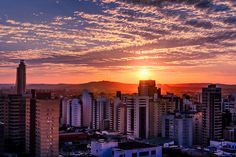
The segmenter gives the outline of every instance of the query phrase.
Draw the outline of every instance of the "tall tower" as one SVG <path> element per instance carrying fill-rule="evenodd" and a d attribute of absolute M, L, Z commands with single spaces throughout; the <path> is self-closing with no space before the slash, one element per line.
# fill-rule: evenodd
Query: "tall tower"
<path fill-rule="evenodd" d="M 202 91 L 202 101 L 203 117 L 203 121 L 202 125 L 203 129 L 203 134 L 202 136 L 204 145 L 208 145 L 210 140 L 218 140 L 222 138 L 222 122 L 221 103 L 221 88 L 220 88 L 215 85 L 210 85 L 206 88 L 203 88 Z"/>
<path fill-rule="evenodd" d="M 82 94 L 82 99 L 81 97 L 82 101 L 82 124 L 84 127 L 88 127 L 91 128 L 92 124 L 92 109 L 93 103 L 94 99 L 93 101 L 93 97 L 92 93 L 88 93 L 90 92 L 86 90 L 84 90 Z"/>
<path fill-rule="evenodd" d="M 110 102 L 106 97 L 102 96 L 101 96 L 97 98 L 93 105 L 93 129 L 108 130 L 110 129 L 109 123 L 110 123 L 109 117 L 110 113 L 109 114 L 110 108 Z"/>
<path fill-rule="evenodd" d="M 23 59 L 22 61 L 21 59 L 19 66 L 18 65 L 17 69 L 16 84 L 17 94 L 21 95 L 25 93 L 26 91 L 26 66 Z"/>

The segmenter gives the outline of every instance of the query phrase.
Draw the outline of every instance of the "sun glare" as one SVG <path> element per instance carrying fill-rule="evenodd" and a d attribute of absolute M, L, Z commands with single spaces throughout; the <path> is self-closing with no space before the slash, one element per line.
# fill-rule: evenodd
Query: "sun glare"
<path fill-rule="evenodd" d="M 147 68 L 143 68 L 139 70 L 139 78 L 143 80 L 150 79 L 150 73 L 148 69 Z"/>

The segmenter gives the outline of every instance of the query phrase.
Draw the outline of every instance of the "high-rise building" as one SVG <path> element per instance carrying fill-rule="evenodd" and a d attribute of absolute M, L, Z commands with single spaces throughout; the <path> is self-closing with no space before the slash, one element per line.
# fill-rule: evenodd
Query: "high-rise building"
<path fill-rule="evenodd" d="M 27 102 L 26 127 L 26 152 L 30 154 L 33 157 L 58 157 L 59 153 L 59 102 L 56 98 L 55 100 L 50 93 L 45 94 L 43 93 L 36 93 L 34 90 L 32 93 L 32 98 Z"/>
<path fill-rule="evenodd" d="M 70 113 L 70 104 L 68 98 L 65 97 L 61 99 L 60 106 L 60 124 L 61 126 L 70 125 L 69 119 Z"/>
<path fill-rule="evenodd" d="M 136 138 L 142 138 L 144 139 L 149 137 L 149 97 L 147 96 L 129 95 L 125 96 L 124 96 L 122 101 L 125 108 L 122 111 L 126 113 L 126 117 L 124 117 L 126 120 L 126 124 L 125 124 L 127 128 L 126 130 L 128 135 L 133 136 Z"/>
<path fill-rule="evenodd" d="M 212 140 L 218 140 L 222 138 L 222 122 L 221 103 L 221 88 L 220 88 L 215 85 L 210 85 L 206 88 L 203 88 L 202 91 L 202 102 L 203 120 L 203 124 L 202 122 L 203 130 L 203 136 L 202 134 L 203 141 L 203 145 L 208 146 L 211 139 Z"/>
<path fill-rule="evenodd" d="M 175 118 L 175 124 L 174 128 L 175 132 L 175 137 L 174 141 L 175 141 L 177 145 L 186 146 L 192 146 L 193 142 L 193 128 L 192 117 L 189 117 L 179 116 Z"/>
<path fill-rule="evenodd" d="M 4 123 L 4 135 L 6 143 L 6 151 L 9 152 L 16 152 L 16 153 L 20 152 L 24 152 L 25 148 L 24 149 L 25 143 L 25 103 L 26 103 L 25 99 L 26 98 L 21 95 L 0 95 L 0 121 Z"/>
<path fill-rule="evenodd" d="M 91 128 L 92 126 L 92 109 L 93 103 L 94 99 L 93 101 L 93 97 L 92 93 L 88 93 L 90 92 L 86 90 L 84 90 L 82 94 L 82 124 L 84 127 L 88 127 Z"/>
<path fill-rule="evenodd" d="M 82 110 L 81 103 L 79 102 L 80 100 L 76 98 L 73 98 L 71 101 L 71 117 L 70 115 L 71 121 L 71 126 L 76 127 L 81 127 L 82 125 Z"/>
<path fill-rule="evenodd" d="M 193 144 L 196 145 L 201 145 L 202 143 L 202 112 L 194 112 L 196 113 L 192 113 L 193 127 Z"/>
<path fill-rule="evenodd" d="M 179 102 L 176 96 L 172 95 L 164 95 L 160 97 L 149 102 L 149 111 L 150 116 L 149 120 L 150 124 L 150 136 L 153 137 L 160 137 L 162 133 L 162 116 L 168 113 L 174 113 L 174 112 L 176 108 L 176 102 Z"/>
<path fill-rule="evenodd" d="M 175 123 L 175 115 L 173 114 L 165 114 L 167 115 L 163 115 L 162 118 L 162 137 L 168 138 L 170 139 L 174 139 L 175 135 L 175 129 L 174 131 Z"/>
<path fill-rule="evenodd" d="M 127 124 L 126 126 L 127 120 L 127 109 L 126 104 L 122 102 L 121 97 L 121 96 L 119 97 L 115 97 L 114 101 L 113 114 L 113 128 L 116 132 L 117 131 L 122 134 L 125 134 L 127 129 Z"/>
<path fill-rule="evenodd" d="M 135 116 L 134 118 L 135 110 L 135 105 L 133 96 L 124 96 L 123 101 L 124 105 L 125 104 L 127 108 L 126 115 L 127 113 L 126 119 L 127 117 L 127 123 L 126 121 L 127 128 L 126 130 L 128 135 L 133 135 L 134 133 L 134 125 L 135 121 L 134 120 Z"/>
<path fill-rule="evenodd" d="M 21 95 L 24 94 L 25 94 L 26 90 L 26 66 L 23 59 L 22 61 L 21 59 L 19 66 L 17 68 L 16 82 L 16 86 L 17 94 Z"/>
<path fill-rule="evenodd" d="M 0 156 L 3 156 L 4 150 L 4 123 L 0 122 Z"/>
<path fill-rule="evenodd" d="M 93 124 L 92 122 L 93 129 L 108 130 L 110 129 L 110 118 L 109 120 L 110 114 L 110 104 L 109 100 L 105 97 L 103 96 L 99 96 L 93 104 Z"/>
<path fill-rule="evenodd" d="M 112 110 L 113 115 L 112 119 L 113 121 L 112 126 L 113 124 L 113 130 L 118 131 L 119 127 L 118 129 L 118 117 L 119 119 L 118 110 L 121 103 L 122 105 L 121 95 L 119 96 L 116 95 L 115 99 L 114 97 L 113 108 L 112 106 L 113 112 Z"/>
<path fill-rule="evenodd" d="M 134 103 L 135 103 L 134 107 L 135 111 L 134 118 L 134 137 L 138 138 L 147 139 L 149 136 L 149 97 L 147 96 L 135 96 L 134 99 Z"/>
<path fill-rule="evenodd" d="M 159 92 L 158 91 L 158 90 L 156 86 L 155 80 L 140 80 L 138 90 L 139 95 L 142 96 L 147 96 L 154 97 L 154 94 Z"/>
<path fill-rule="evenodd" d="M 65 98 L 64 97 L 61 101 L 61 111 L 60 116 L 61 114 L 60 121 L 61 125 L 63 126 L 63 125 L 75 127 L 81 127 L 82 125 L 82 107 L 80 99 L 76 98 L 69 99 Z"/>
<path fill-rule="evenodd" d="M 196 120 L 194 118 L 195 114 L 181 114 L 179 113 L 173 114 L 174 113 L 170 114 L 163 115 L 162 120 L 162 137 L 163 137 L 175 140 L 174 141 L 177 145 L 186 146 L 192 146 L 193 144 L 195 124 L 196 124 L 195 122 Z M 199 136 L 198 138 L 200 138 Z"/>
<path fill-rule="evenodd" d="M 118 125 L 117 123 L 118 128 L 118 132 L 122 134 L 126 134 L 127 126 L 127 110 L 126 105 L 122 103 L 122 105 L 121 103 L 118 107 L 117 114 L 118 115 L 117 117 L 117 121 Z"/>

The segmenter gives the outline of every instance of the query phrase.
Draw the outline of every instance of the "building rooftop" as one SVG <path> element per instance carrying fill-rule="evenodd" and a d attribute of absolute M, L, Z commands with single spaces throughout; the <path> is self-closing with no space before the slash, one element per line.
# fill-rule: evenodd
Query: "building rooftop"
<path fill-rule="evenodd" d="M 130 142 L 118 143 L 118 147 L 117 148 L 125 150 L 137 149 L 148 148 L 156 147 L 156 146 L 148 144 L 136 142 L 134 141 Z"/>
<path fill-rule="evenodd" d="M 173 140 L 168 138 L 156 137 L 158 138 L 153 138 L 145 140 L 150 144 L 155 145 L 165 145 L 163 144 L 173 142 Z"/>

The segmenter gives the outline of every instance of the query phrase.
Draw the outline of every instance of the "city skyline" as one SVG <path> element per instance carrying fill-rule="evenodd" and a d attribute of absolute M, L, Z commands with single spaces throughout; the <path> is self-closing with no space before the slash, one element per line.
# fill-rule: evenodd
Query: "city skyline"
<path fill-rule="evenodd" d="M 236 42 L 235 38 L 236 34 L 235 22 L 236 20 L 235 1 L 218 0 L 210 1 L 189 1 L 189 3 L 184 3 L 175 1 L 155 4 L 138 2 L 134 3 L 125 1 L 111 0 L 90 1 L 60 0 L 55 1 L 45 0 L 39 2 L 24 0 L 20 3 L 16 0 L 0 1 L 0 53 L 1 57 L 0 72 L 1 83 L 15 83 L 15 68 L 21 59 L 26 60 L 27 70 L 27 83 L 81 83 L 95 81 L 105 80 L 130 83 L 138 83 L 138 80 L 145 79 L 152 79 L 162 84 L 169 83 L 215 83 L 236 84 L 236 79 L 235 70 L 236 64 L 235 59 Z"/>

